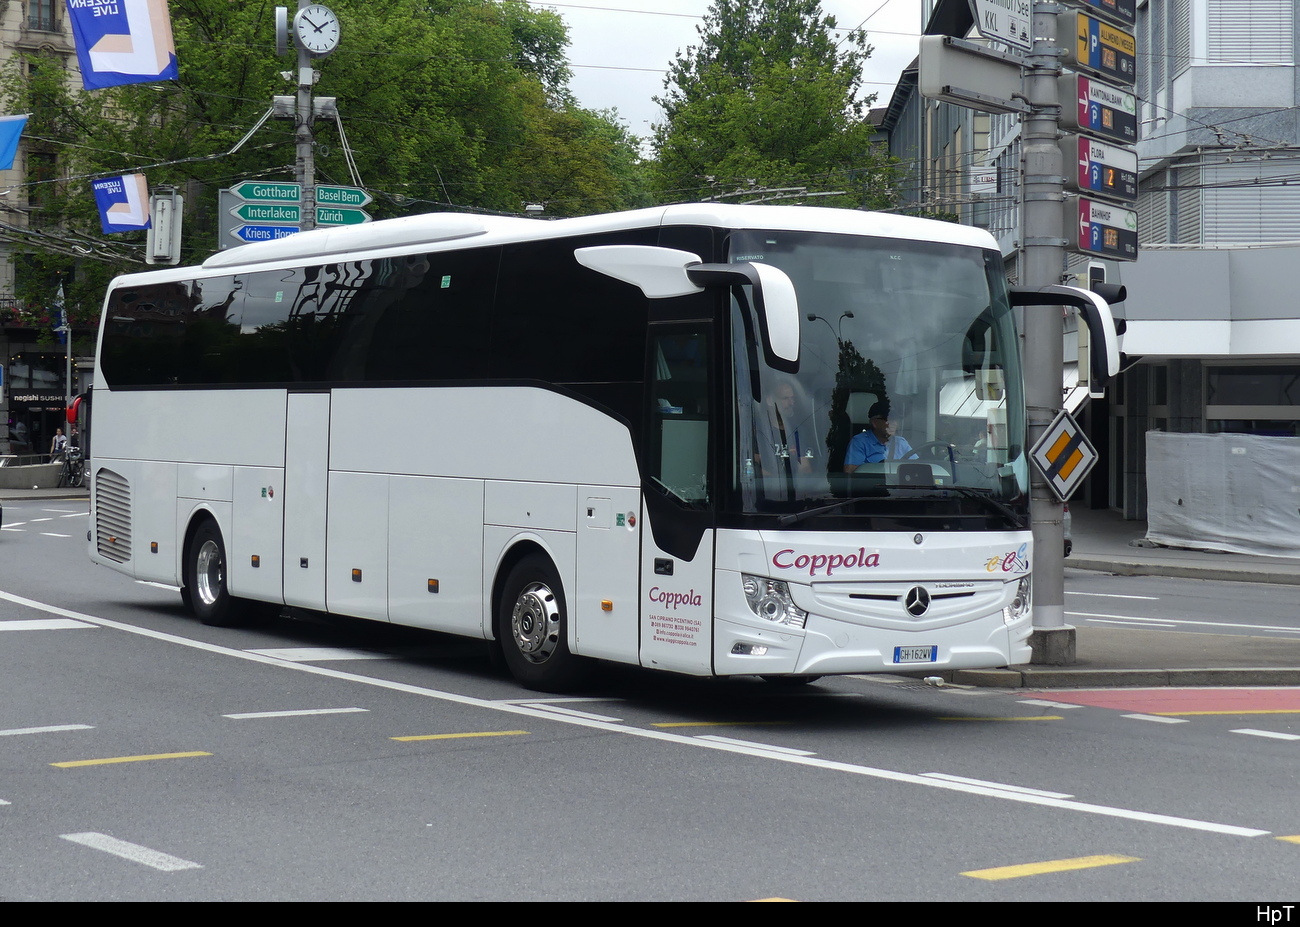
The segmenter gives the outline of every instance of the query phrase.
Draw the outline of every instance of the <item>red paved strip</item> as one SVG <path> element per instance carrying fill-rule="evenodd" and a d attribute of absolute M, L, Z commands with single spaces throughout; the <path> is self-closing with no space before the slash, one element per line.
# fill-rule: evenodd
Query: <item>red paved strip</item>
<path fill-rule="evenodd" d="M 1203 712 L 1243 713 L 1262 712 L 1300 712 L 1300 687 L 1270 687 L 1266 688 L 1170 688 L 1083 690 L 1071 691 L 1051 690 L 1034 693 L 1032 697 L 1058 702 L 1150 714 L 1176 715 Z"/>

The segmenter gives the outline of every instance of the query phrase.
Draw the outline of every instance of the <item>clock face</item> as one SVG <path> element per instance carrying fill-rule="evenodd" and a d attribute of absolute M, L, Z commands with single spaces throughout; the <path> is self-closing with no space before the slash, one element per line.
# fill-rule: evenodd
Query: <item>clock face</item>
<path fill-rule="evenodd" d="M 326 6 L 315 4 L 299 10 L 293 19 L 295 35 L 301 47 L 311 54 L 316 55 L 327 54 L 337 46 L 340 38 L 340 25 L 337 15 Z"/>

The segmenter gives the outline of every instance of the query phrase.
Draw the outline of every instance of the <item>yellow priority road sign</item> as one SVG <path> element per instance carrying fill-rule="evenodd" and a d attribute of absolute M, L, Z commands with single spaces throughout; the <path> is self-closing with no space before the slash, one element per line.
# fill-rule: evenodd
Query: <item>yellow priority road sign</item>
<path fill-rule="evenodd" d="M 1031 449 L 1031 458 L 1055 493 L 1063 501 L 1067 501 L 1093 467 L 1098 457 L 1097 453 L 1075 420 L 1063 410 Z"/>

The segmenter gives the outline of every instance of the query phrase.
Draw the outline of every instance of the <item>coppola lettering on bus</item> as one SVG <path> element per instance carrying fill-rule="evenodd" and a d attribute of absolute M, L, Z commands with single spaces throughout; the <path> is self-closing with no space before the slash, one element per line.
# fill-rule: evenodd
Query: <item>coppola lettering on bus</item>
<path fill-rule="evenodd" d="M 653 586 L 649 592 L 650 600 L 675 610 L 679 605 L 698 606 L 702 605 L 702 597 L 691 589 L 686 593 L 672 592 L 662 590 L 657 586 Z"/>
<path fill-rule="evenodd" d="M 779 569 L 807 570 L 810 576 L 818 576 L 818 571 L 824 568 L 826 577 L 832 575 L 835 569 L 872 568 L 879 566 L 879 552 L 866 553 L 865 548 L 860 548 L 855 552 L 844 554 L 801 554 L 792 549 L 785 549 L 777 552 L 772 559 L 773 565 Z"/>

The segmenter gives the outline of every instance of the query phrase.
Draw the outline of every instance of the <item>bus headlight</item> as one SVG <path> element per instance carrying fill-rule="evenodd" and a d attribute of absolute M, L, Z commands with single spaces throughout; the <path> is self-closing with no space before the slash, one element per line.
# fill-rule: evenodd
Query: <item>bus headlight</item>
<path fill-rule="evenodd" d="M 1008 624 L 1013 624 L 1029 616 L 1032 609 L 1032 578 L 1030 574 L 1019 580 L 1014 597 L 1010 605 L 1004 609 L 1004 621 Z"/>
<path fill-rule="evenodd" d="M 787 582 L 742 573 L 742 584 L 746 599 L 751 610 L 755 615 L 765 620 L 793 628 L 804 628 L 808 616 L 807 612 L 794 605 Z"/>

